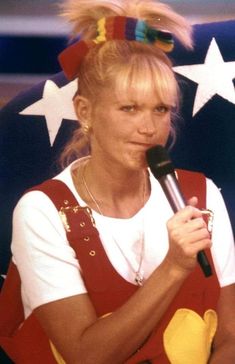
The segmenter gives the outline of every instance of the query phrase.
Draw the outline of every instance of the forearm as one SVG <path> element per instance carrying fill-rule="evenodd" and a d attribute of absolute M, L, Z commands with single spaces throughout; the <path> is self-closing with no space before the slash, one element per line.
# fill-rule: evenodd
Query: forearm
<path fill-rule="evenodd" d="M 162 264 L 158 269 L 134 295 L 119 309 L 111 315 L 98 320 L 85 331 L 79 341 L 79 351 L 77 355 L 77 364 L 102 363 L 102 364 L 121 363 L 125 360 L 142 345 L 153 329 L 159 321 L 182 284 L 185 278 L 185 273 L 173 271 L 167 264 Z M 70 363 L 75 363 L 73 358 Z"/>

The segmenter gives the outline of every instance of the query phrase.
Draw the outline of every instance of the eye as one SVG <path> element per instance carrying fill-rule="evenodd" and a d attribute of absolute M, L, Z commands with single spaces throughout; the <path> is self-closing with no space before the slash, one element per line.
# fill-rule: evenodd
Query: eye
<path fill-rule="evenodd" d="M 136 111 L 137 107 L 136 109 L 136 105 L 132 104 L 134 105 L 125 105 L 121 107 L 121 110 L 125 112 L 132 112 Z"/>
<path fill-rule="evenodd" d="M 162 104 L 163 105 L 158 105 L 155 109 L 157 113 L 164 114 L 169 112 L 170 111 L 170 107 L 166 105 Z"/>

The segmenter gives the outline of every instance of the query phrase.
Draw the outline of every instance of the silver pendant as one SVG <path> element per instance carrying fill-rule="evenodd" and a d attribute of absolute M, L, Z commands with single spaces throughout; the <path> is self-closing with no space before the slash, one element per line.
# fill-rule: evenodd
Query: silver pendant
<path fill-rule="evenodd" d="M 138 286 L 142 286 L 143 284 L 143 278 L 138 271 L 137 273 L 136 271 L 136 274 L 135 281 Z"/>

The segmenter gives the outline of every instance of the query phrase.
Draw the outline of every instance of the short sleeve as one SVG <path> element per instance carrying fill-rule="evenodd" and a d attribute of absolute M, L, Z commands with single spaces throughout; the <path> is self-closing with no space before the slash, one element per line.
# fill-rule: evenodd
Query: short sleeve
<path fill-rule="evenodd" d="M 221 287 L 223 287 L 235 283 L 235 256 L 234 239 L 230 221 L 228 213 L 221 193 L 214 183 L 209 179 L 207 179 L 207 207 L 213 211 L 214 215 L 214 219 L 212 237 L 212 254 L 215 267 Z"/>
<path fill-rule="evenodd" d="M 37 191 L 33 191 L 24 195 L 18 203 L 14 211 L 13 218 L 13 228 L 12 247 L 13 259 L 16 264 L 20 274 L 22 283 L 23 300 L 29 311 L 43 304 L 63 298 L 79 294 L 85 293 L 86 291 L 80 272 L 79 264 L 74 251 L 67 241 L 66 234 L 55 206 L 49 198 L 43 192 Z"/>

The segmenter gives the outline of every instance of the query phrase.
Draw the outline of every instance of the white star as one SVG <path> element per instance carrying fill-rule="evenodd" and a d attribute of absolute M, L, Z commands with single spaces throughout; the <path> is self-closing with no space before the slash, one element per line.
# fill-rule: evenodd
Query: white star
<path fill-rule="evenodd" d="M 71 82 L 60 88 L 51 80 L 47 80 L 44 86 L 43 95 L 41 99 L 24 109 L 20 114 L 25 115 L 38 115 L 45 116 L 46 121 L 50 140 L 50 144 L 53 145 L 54 141 L 63 119 L 75 120 L 77 119 L 74 110 L 72 100 L 77 88 L 77 81 L 75 80 Z"/>
<path fill-rule="evenodd" d="M 199 64 L 183 66 L 174 67 L 174 71 L 180 74 L 197 83 L 198 83 L 193 109 L 193 116 L 216 94 L 222 97 L 230 102 L 235 104 L 235 91 L 233 83 L 233 79 L 235 78 L 235 61 L 231 62 L 224 62 L 223 58 L 221 54 L 218 46 L 215 39 L 213 38 L 208 49 L 204 64 Z"/>

